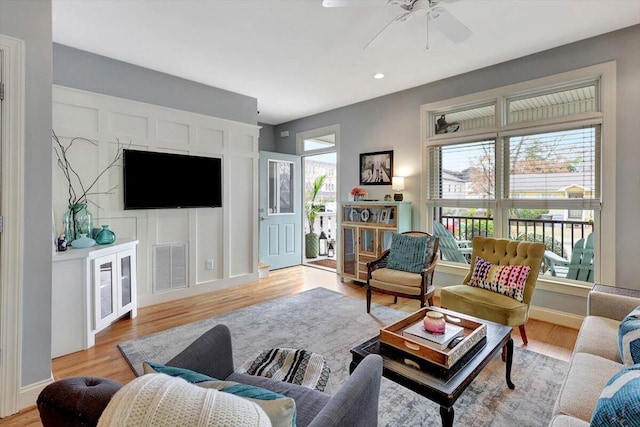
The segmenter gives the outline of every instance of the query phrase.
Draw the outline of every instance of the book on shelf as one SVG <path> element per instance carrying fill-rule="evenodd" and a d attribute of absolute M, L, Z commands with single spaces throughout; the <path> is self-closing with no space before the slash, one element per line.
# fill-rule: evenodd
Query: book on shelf
<path fill-rule="evenodd" d="M 464 328 L 460 326 L 448 323 L 446 325 L 444 334 L 432 334 L 424 329 L 422 321 L 419 321 L 402 330 L 402 335 L 419 343 L 435 349 L 442 350 L 446 349 L 450 342 L 455 338 L 463 335 Z"/>

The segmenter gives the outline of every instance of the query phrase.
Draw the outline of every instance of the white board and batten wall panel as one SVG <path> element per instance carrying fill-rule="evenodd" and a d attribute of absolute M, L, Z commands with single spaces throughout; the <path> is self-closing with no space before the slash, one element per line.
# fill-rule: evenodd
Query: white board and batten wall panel
<path fill-rule="evenodd" d="M 53 89 L 53 128 L 64 143 L 77 136 L 88 138 L 96 144 L 79 143 L 72 148 L 71 161 L 85 181 L 92 179 L 110 163 L 120 143 L 126 148 L 221 158 L 223 169 L 223 208 L 138 210 L 123 210 L 122 168 L 112 168 L 99 182 L 97 192 L 106 193 L 111 189 L 111 194 L 99 194 L 89 198 L 94 203 L 89 208 L 95 218 L 94 227 L 107 223 L 119 238 L 133 238 L 138 240 L 138 304 L 143 306 L 255 281 L 258 277 L 257 263 L 258 255 L 257 217 L 258 189 L 258 126 L 203 115 L 55 85 Z M 161 254 L 167 252 L 166 246 L 186 244 L 186 251 L 172 251 L 186 259 L 185 273 L 187 286 L 167 287 L 166 280 L 159 289 L 154 289 L 154 256 L 156 247 L 161 247 Z M 54 155 L 53 178 L 53 211 L 56 231 L 60 232 L 63 214 L 67 207 L 67 183 L 56 164 Z M 181 265 L 180 260 L 172 259 L 174 267 Z M 207 183 L 193 183 L 198 187 L 206 187 Z"/>

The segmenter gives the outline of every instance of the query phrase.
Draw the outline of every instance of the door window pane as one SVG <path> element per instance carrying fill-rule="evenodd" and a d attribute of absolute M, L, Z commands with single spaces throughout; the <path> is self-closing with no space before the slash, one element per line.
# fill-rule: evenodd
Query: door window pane
<path fill-rule="evenodd" d="M 269 183 L 268 190 L 268 204 L 269 214 L 293 213 L 294 181 L 294 163 L 283 161 L 269 160 L 268 172 L 269 176 L 268 179 Z"/>
<path fill-rule="evenodd" d="M 121 279 L 120 277 L 121 282 L 120 286 L 122 302 L 122 307 L 132 302 L 131 287 L 131 256 L 126 256 L 121 259 Z"/>

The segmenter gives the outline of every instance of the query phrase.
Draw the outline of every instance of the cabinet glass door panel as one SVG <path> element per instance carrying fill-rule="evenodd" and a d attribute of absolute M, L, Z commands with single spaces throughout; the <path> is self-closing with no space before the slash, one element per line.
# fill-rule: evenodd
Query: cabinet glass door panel
<path fill-rule="evenodd" d="M 115 271 L 115 267 L 112 261 L 110 261 L 99 264 L 99 278 L 100 310 L 100 318 L 104 319 L 115 312 L 115 305 L 113 295 L 113 282 Z"/>
<path fill-rule="evenodd" d="M 379 234 L 378 238 L 379 246 L 379 251 L 378 255 L 382 254 L 385 250 L 390 249 L 392 236 L 395 232 L 393 229 L 392 231 L 386 230 L 378 230 Z"/>
<path fill-rule="evenodd" d="M 376 255 L 376 230 L 372 228 L 359 228 L 359 252 L 363 254 L 367 254 Z"/>
<path fill-rule="evenodd" d="M 343 274 L 353 276 L 355 276 L 357 272 L 356 241 L 356 229 L 351 227 L 343 227 L 342 240 L 342 256 Z"/>
<path fill-rule="evenodd" d="M 132 293 L 131 270 L 131 255 L 120 258 L 120 276 L 121 308 L 132 302 Z"/>

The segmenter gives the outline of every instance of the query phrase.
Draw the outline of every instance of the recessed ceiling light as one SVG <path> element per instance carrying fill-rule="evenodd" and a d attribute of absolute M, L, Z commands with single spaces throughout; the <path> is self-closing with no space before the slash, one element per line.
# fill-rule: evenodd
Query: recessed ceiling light
<path fill-rule="evenodd" d="M 382 73 L 377 73 L 372 76 L 376 79 L 380 79 L 384 78 L 385 75 Z"/>

